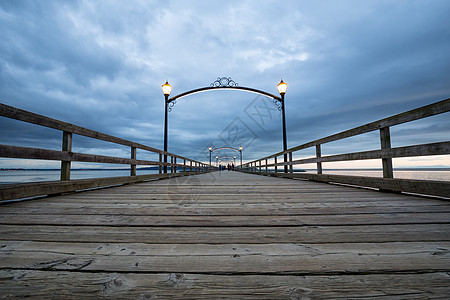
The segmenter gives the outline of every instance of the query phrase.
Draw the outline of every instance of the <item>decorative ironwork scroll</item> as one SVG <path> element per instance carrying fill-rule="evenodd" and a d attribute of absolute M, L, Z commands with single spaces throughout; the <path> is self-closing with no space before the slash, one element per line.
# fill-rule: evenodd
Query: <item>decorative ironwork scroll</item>
<path fill-rule="evenodd" d="M 278 109 L 278 111 L 281 111 L 282 109 L 282 104 L 283 106 L 282 102 L 276 99 L 273 99 L 273 103 Z"/>
<path fill-rule="evenodd" d="M 239 85 L 235 81 L 230 78 L 232 77 L 219 77 L 209 86 L 214 87 L 236 87 Z"/>
<path fill-rule="evenodd" d="M 172 109 L 177 102 L 177 100 L 175 100 L 169 103 L 168 104 L 168 112 L 171 112 L 172 110 Z"/>

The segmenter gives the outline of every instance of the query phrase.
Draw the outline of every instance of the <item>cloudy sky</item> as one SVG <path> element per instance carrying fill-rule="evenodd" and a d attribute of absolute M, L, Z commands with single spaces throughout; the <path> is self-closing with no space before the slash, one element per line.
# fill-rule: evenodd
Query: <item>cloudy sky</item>
<path fill-rule="evenodd" d="M 241 86 L 250 87 L 277 94 L 276 86 L 281 78 L 289 84 L 286 96 L 286 113 L 289 148 L 294 146 L 392 115 L 448 98 L 450 93 L 450 0 L 398 0 L 236 1 L 185 1 L 113 0 L 103 1 L 1 0 L 0 8 L 0 102 L 119 137 L 163 149 L 164 98 L 160 87 L 167 79 L 173 87 L 171 96 L 193 89 L 208 86 L 219 77 L 229 77 Z M 169 152 L 205 161 L 209 159 L 208 146 L 244 146 L 244 160 L 257 158 L 282 150 L 281 119 L 279 112 L 270 99 L 250 93 L 234 91 L 216 91 L 197 94 L 180 99 L 169 114 Z M 0 118 L 0 143 L 58 150 L 61 146 L 61 132 L 4 118 Z M 449 114 L 392 128 L 392 145 L 399 146 L 448 140 L 450 125 Z M 323 146 L 324 155 L 380 148 L 377 132 Z M 74 137 L 73 151 L 129 157 L 129 149 L 81 137 Z M 393 166 L 450 166 L 449 157 L 442 157 L 399 160 Z M 0 167 L 22 166 L 23 162 L 2 159 Z M 148 159 L 145 154 L 138 152 L 138 159 Z M 224 152 L 217 155 L 234 156 L 233 152 Z M 298 156 L 309 155 L 313 151 L 303 151 Z M 49 165 L 35 162 L 33 166 Z"/>

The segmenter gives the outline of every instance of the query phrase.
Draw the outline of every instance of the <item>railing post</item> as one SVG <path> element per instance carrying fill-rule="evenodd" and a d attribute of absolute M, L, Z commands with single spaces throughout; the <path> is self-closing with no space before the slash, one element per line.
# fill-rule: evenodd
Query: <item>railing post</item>
<path fill-rule="evenodd" d="M 316 146 L 316 157 L 317 159 L 321 158 L 321 145 L 319 144 L 317 145 Z M 322 164 L 319 160 L 317 163 L 317 174 L 322 174 Z"/>
<path fill-rule="evenodd" d="M 174 173 L 177 173 L 177 165 L 176 167 L 177 162 L 177 158 L 175 156 L 174 161 L 174 165 L 175 163 L 174 169 Z"/>
<path fill-rule="evenodd" d="M 268 161 L 266 158 L 265 163 L 265 171 L 267 174 L 268 170 L 268 165 L 267 167 L 268 163 Z"/>
<path fill-rule="evenodd" d="M 274 157 L 275 171 L 276 174 L 278 170 L 277 161 L 277 157 Z"/>
<path fill-rule="evenodd" d="M 70 132 L 63 131 L 62 150 L 62 151 L 71 152 L 72 150 L 72 133 Z M 61 161 L 61 170 L 60 179 L 61 181 L 70 180 L 70 175 L 71 161 Z"/>
<path fill-rule="evenodd" d="M 190 168 L 189 169 L 191 173 L 192 171 L 192 161 L 190 161 Z"/>
<path fill-rule="evenodd" d="M 261 159 L 259 162 L 259 173 L 263 172 L 262 171 L 261 166 Z"/>
<path fill-rule="evenodd" d="M 391 149 L 390 132 L 389 127 L 382 127 L 384 128 L 380 128 L 380 135 L 381 149 Z M 392 158 L 382 158 L 383 176 L 383 178 L 393 178 L 393 171 Z"/>
<path fill-rule="evenodd" d="M 173 173 L 174 169 L 173 168 L 173 156 L 170 156 L 170 161 L 171 165 L 170 169 L 170 173 Z"/>
<path fill-rule="evenodd" d="M 183 172 L 186 173 L 186 159 L 184 159 L 183 162 Z"/>
<path fill-rule="evenodd" d="M 136 176 L 136 164 L 131 164 L 130 172 L 130 176 Z M 136 147 L 131 147 L 131 159 L 136 160 Z"/>
<path fill-rule="evenodd" d="M 163 157 L 161 153 L 159 155 L 159 163 L 160 163 L 162 163 L 162 157 Z M 162 169 L 163 169 L 161 165 L 161 164 L 159 166 L 159 174 L 162 174 Z"/>
<path fill-rule="evenodd" d="M 292 160 L 293 162 L 292 156 L 292 152 L 289 152 L 289 172 L 292 173 L 293 173 L 293 167 Z"/>

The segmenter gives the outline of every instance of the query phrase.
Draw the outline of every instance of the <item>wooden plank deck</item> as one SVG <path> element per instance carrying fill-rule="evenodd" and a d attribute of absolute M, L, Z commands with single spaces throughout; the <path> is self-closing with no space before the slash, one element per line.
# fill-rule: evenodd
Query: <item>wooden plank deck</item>
<path fill-rule="evenodd" d="M 122 299 L 213 299 L 222 298 L 245 299 L 318 299 L 354 298 L 373 299 L 448 299 L 450 292 L 450 203 L 440 200 L 379 192 L 342 186 L 224 171 L 207 174 L 175 178 L 4 205 L 0 205 L 0 298 L 77 299 L 117 298 Z"/>

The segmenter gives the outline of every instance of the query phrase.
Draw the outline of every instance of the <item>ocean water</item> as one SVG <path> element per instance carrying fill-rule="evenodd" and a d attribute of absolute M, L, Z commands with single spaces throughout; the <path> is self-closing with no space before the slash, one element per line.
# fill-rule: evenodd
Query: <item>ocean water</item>
<path fill-rule="evenodd" d="M 60 171 L 54 170 L 14 170 L 8 171 L 4 170 L 0 170 L 0 184 L 7 184 L 33 182 L 52 181 L 59 180 L 60 175 Z M 428 170 L 424 171 L 420 170 L 394 170 L 394 178 L 430 180 L 445 181 L 450 181 L 450 170 Z M 130 170 L 71 170 L 71 179 L 77 179 L 96 178 L 109 177 L 130 176 Z M 350 175 L 357 176 L 378 177 L 382 177 L 382 170 L 324 170 L 323 174 Z M 137 175 L 154 174 L 158 173 L 158 170 L 141 170 L 137 169 Z M 307 173 L 315 173 L 315 171 L 307 170 Z"/>

